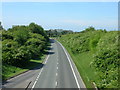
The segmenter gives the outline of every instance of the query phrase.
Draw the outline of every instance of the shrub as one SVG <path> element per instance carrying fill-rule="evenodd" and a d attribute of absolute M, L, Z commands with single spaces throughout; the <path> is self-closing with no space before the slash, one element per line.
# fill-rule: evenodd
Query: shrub
<path fill-rule="evenodd" d="M 17 49 L 19 46 L 19 44 L 15 41 L 8 39 L 7 39 L 3 41 L 2 44 L 2 59 L 3 63 L 10 64 L 16 63 L 15 62 L 14 57 L 15 53 L 16 55 Z"/>
<path fill-rule="evenodd" d="M 27 40 L 29 38 L 29 34 L 27 30 L 22 30 L 24 29 L 20 30 L 14 31 L 14 40 L 18 42 L 19 44 L 24 45 L 24 44 Z"/>

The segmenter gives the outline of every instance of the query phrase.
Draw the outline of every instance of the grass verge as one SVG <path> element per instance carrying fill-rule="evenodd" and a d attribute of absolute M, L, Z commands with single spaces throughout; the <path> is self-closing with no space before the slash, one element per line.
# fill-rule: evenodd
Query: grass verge
<path fill-rule="evenodd" d="M 62 43 L 65 48 L 66 48 L 73 60 L 82 78 L 85 84 L 88 89 L 96 87 L 93 85 L 93 82 L 97 80 L 97 75 L 95 71 L 95 68 L 91 67 L 90 63 L 92 63 L 90 62 L 94 60 L 93 59 L 92 55 L 93 57 L 93 52 L 89 51 L 90 52 L 85 52 L 78 54 L 73 54 L 71 50 L 64 44 L 66 43 Z"/>
<path fill-rule="evenodd" d="M 50 47 L 50 43 L 48 43 L 48 45 L 46 49 L 45 49 L 43 54 L 39 57 L 35 59 L 31 59 L 27 65 L 21 68 L 22 67 L 11 66 L 13 65 L 8 65 L 6 64 L 2 65 L 2 78 L 3 82 L 9 79 L 18 75 L 27 71 L 35 68 L 39 66 L 40 66 L 40 63 L 41 65 L 44 61 L 47 55 L 48 49 Z"/>
<path fill-rule="evenodd" d="M 43 55 L 42 56 L 42 57 L 38 59 L 34 59 L 30 60 L 30 61 L 27 65 L 22 68 L 9 65 L 5 64 L 1 67 L 5 69 L 4 70 L 2 73 L 3 78 L 2 76 L 3 80 L 4 81 L 18 75 L 32 69 L 38 66 L 43 63 L 44 60 L 46 56 L 45 54 Z"/>

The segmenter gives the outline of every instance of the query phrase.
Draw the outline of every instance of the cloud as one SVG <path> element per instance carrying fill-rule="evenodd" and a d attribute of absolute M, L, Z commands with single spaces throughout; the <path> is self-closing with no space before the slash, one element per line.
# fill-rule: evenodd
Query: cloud
<path fill-rule="evenodd" d="M 119 0 L 0 0 L 3 2 L 119 2 Z"/>

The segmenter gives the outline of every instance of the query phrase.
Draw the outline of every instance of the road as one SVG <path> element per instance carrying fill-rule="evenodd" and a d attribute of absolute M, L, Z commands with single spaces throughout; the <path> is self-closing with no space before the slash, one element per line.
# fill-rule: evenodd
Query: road
<path fill-rule="evenodd" d="M 31 70 L 25 73 L 18 76 L 7 81 L 8 82 L 3 85 L 4 88 L 26 88 L 26 87 L 34 89 L 35 88 L 85 88 L 85 86 L 77 70 L 77 69 L 70 56 L 64 47 L 58 42 L 52 39 L 51 40 L 51 47 L 49 51 L 49 53 L 46 59 L 43 64 L 43 65 L 36 69 Z"/>

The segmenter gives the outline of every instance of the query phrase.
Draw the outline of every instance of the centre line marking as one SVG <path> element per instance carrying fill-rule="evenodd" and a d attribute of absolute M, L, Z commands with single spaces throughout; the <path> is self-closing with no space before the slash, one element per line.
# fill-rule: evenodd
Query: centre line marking
<path fill-rule="evenodd" d="M 56 80 L 55 86 L 57 87 L 57 83 L 58 84 Z"/>
<path fill-rule="evenodd" d="M 57 72 L 56 75 L 57 76 L 58 76 Z"/>

